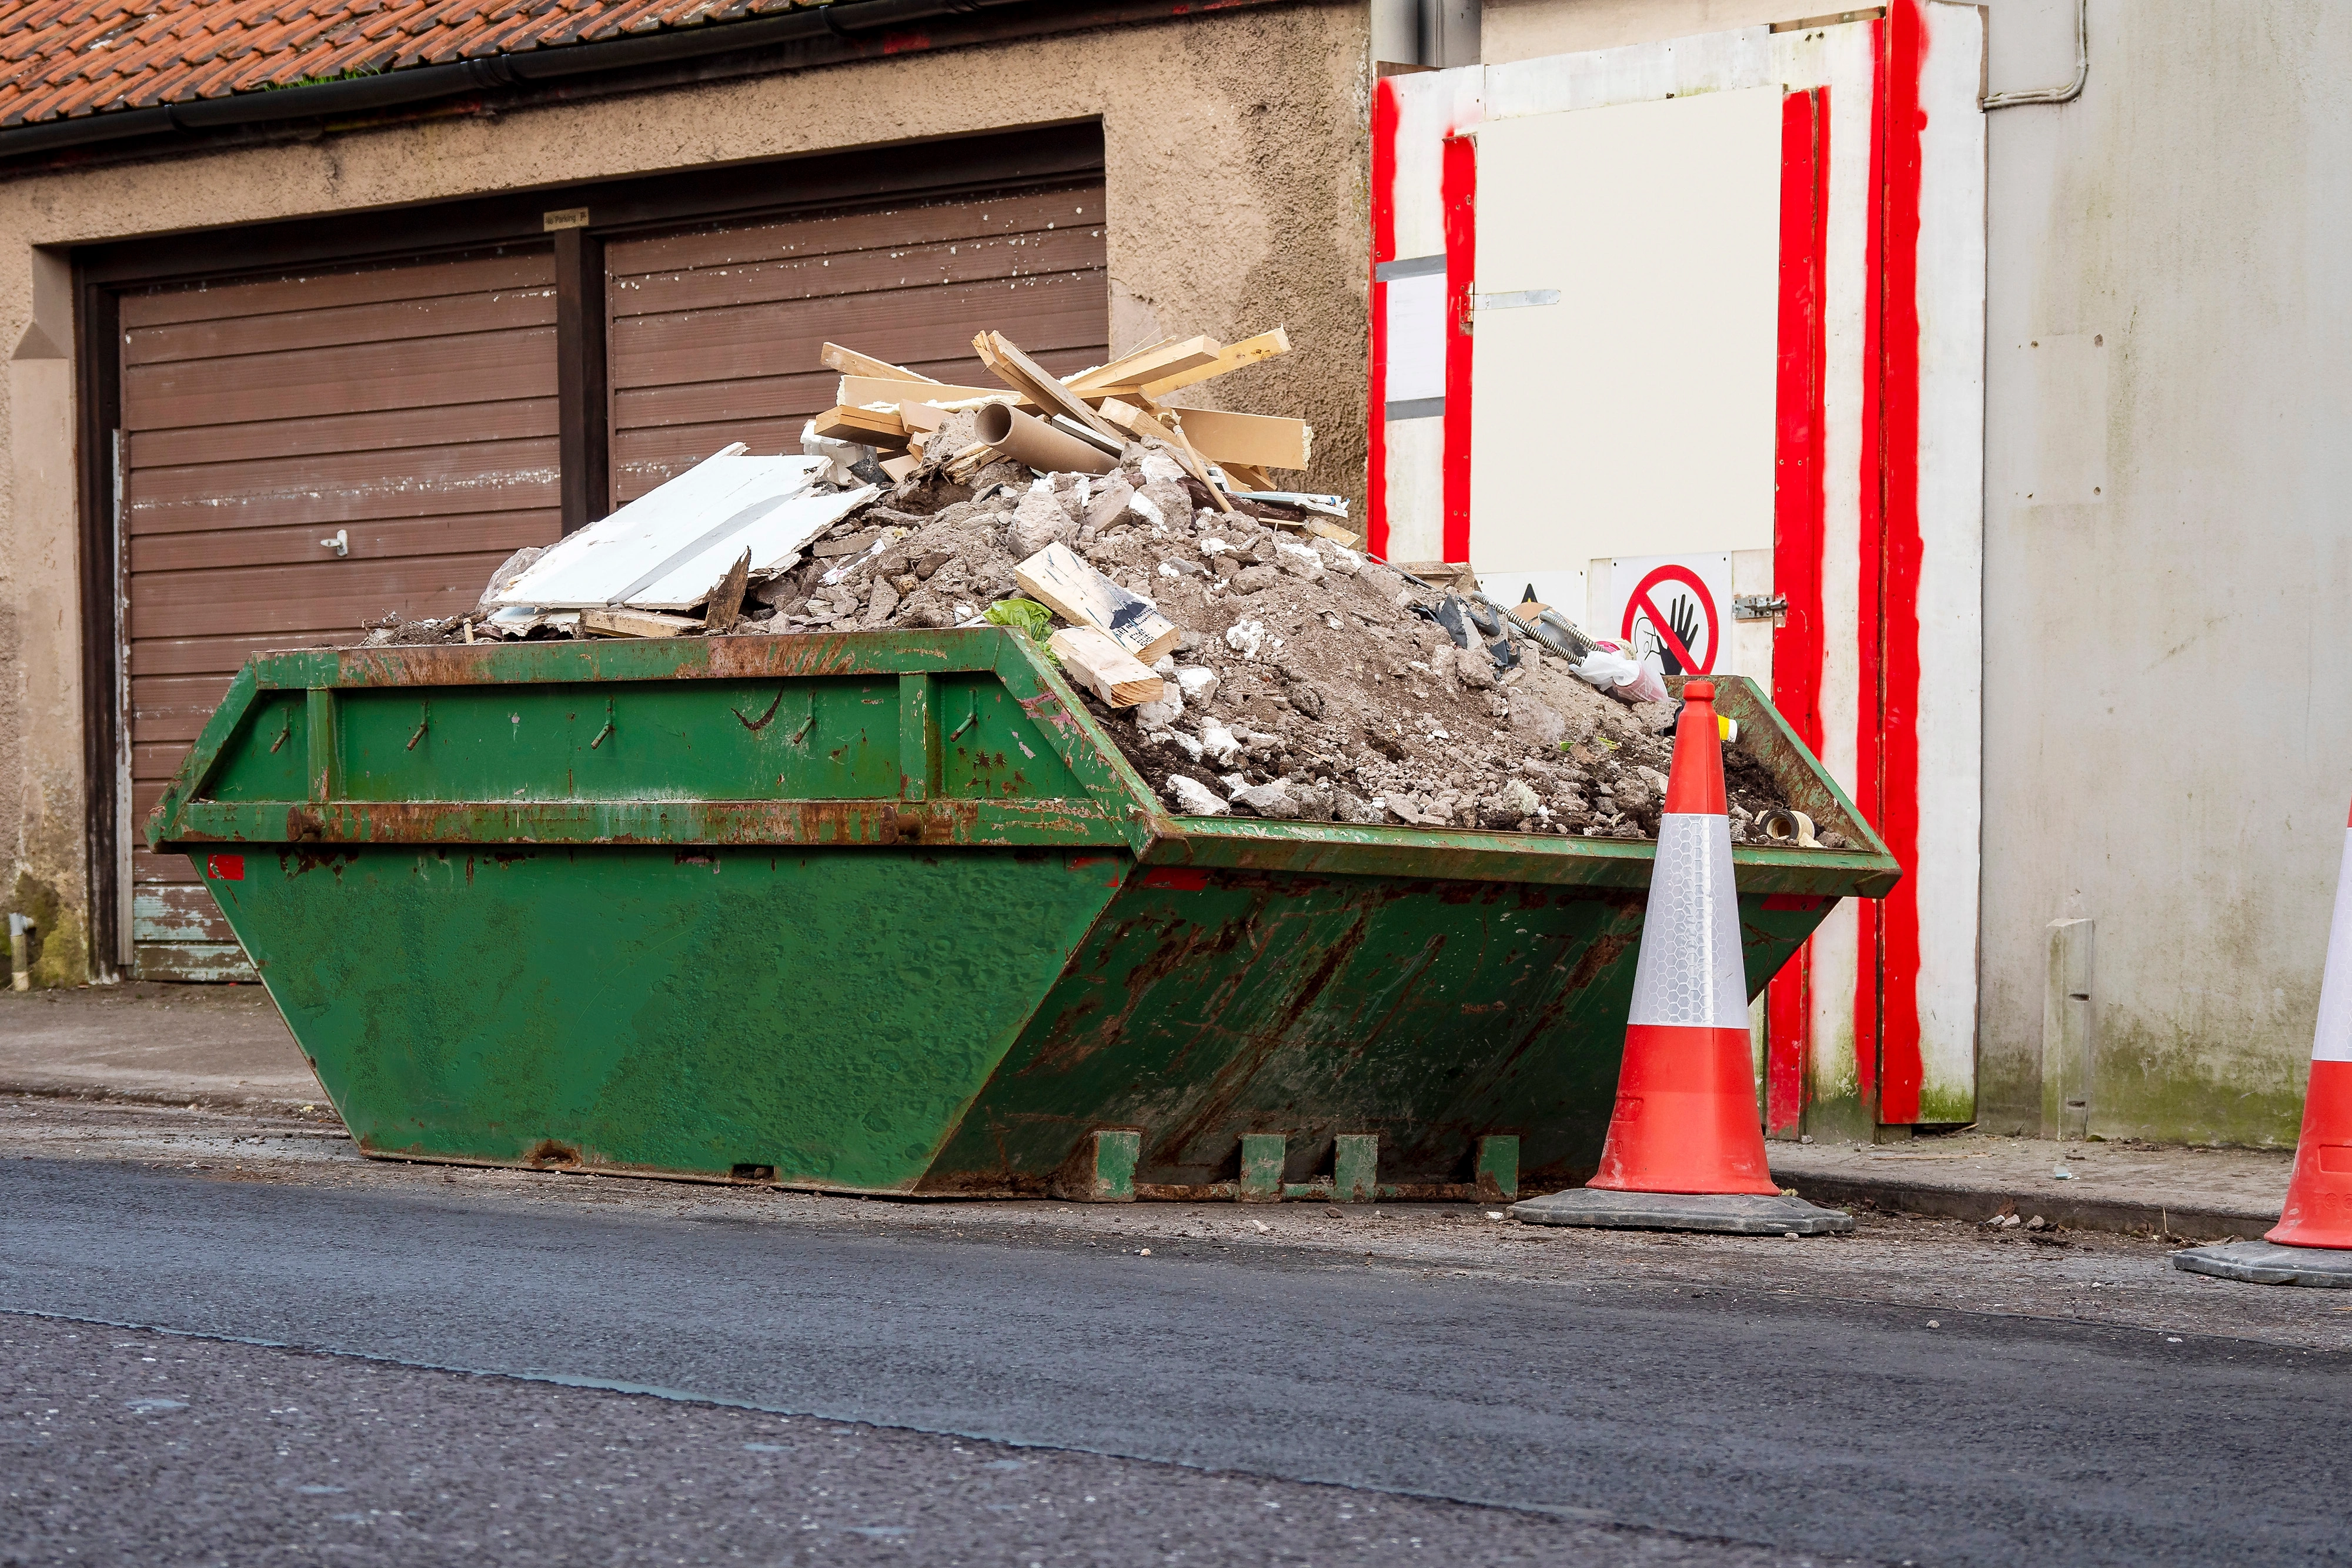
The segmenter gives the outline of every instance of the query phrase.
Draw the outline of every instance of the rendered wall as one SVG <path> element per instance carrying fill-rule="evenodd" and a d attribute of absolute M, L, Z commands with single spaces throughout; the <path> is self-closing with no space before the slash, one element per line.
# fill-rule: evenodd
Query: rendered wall
<path fill-rule="evenodd" d="M 45 916 L 42 984 L 72 984 L 86 976 L 85 844 L 70 308 L 57 270 L 36 290 L 37 249 L 693 166 L 1099 118 L 1106 140 L 1113 346 L 1202 332 L 1231 337 L 1286 324 L 1294 353 L 1196 392 L 1199 403 L 1304 416 L 1317 431 L 1310 487 L 1361 495 L 1368 250 L 1363 173 L 1369 87 L 1367 15 L 1361 4 L 1306 0 L 1169 22 L 840 67 L 641 97 L 338 135 L 303 143 L 0 183 L 0 352 L 15 352 L 0 392 L 0 904 Z"/>

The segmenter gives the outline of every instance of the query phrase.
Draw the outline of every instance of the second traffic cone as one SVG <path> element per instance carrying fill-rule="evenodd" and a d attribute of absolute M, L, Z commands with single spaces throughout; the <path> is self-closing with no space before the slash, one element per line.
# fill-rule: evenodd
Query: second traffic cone
<path fill-rule="evenodd" d="M 1616 1098 L 1597 1175 L 1587 1185 L 1607 1190 L 1684 1194 L 1779 1194 L 1768 1167 L 1754 1087 L 1746 978 L 1713 684 L 1686 684 L 1656 848 Z"/>
<path fill-rule="evenodd" d="M 1713 684 L 1686 683 L 1651 879 L 1617 1093 L 1597 1173 L 1588 1186 L 1516 1204 L 1512 1214 L 1530 1223 L 1778 1234 L 1852 1230 L 1852 1217 L 1782 1195 L 1768 1166 L 1751 1062 L 1747 982 Z"/>
<path fill-rule="evenodd" d="M 2306 1100 L 2296 1155 L 2280 1223 L 2261 1240 L 2195 1249 L 2173 1255 L 2177 1268 L 2263 1283 L 2352 1286 L 2352 824 L 2348 822 L 2324 969 Z"/>
<path fill-rule="evenodd" d="M 2306 1248 L 2352 1249 L 2352 822 L 2348 825 L 2334 907 L 2304 1114 L 2294 1164 L 2280 1224 L 2265 1234 L 2270 1242 Z"/>

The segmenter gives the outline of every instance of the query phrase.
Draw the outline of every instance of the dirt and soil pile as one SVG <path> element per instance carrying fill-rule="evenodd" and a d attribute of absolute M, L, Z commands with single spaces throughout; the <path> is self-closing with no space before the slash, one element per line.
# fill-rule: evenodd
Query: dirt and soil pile
<path fill-rule="evenodd" d="M 772 613 L 744 628 L 773 634 L 964 624 L 1016 591 L 1014 567 L 1054 542 L 1065 543 L 1118 586 L 1153 601 L 1186 634 L 1156 668 L 1168 685 L 1163 701 L 1116 711 L 1088 694 L 1082 698 L 1148 781 L 1179 811 L 1225 810 L 1265 817 L 1642 838 L 1654 836 L 1671 759 L 1670 705 L 1624 706 L 1575 679 L 1564 661 L 1523 640 L 1517 666 L 1500 669 L 1480 638 L 1464 648 L 1431 616 L 1445 596 L 1328 538 L 1299 531 L 1303 514 L 1244 501 L 1222 513 L 1170 454 L 1147 442 L 1128 446 L 1114 474 L 1037 476 L 1008 462 L 981 471 L 967 486 L 921 469 L 816 542 L 803 567 L 755 591 Z M 1748 838 L 1755 817 L 1785 802 L 1764 769 L 1734 747 L 1726 756 L 1735 839 Z"/>

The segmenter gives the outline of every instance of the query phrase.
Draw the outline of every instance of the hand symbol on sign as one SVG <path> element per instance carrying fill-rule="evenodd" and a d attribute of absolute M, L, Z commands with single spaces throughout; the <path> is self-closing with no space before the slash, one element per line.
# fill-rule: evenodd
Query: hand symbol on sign
<path fill-rule="evenodd" d="M 1698 641 L 1699 624 L 1696 606 L 1689 597 L 1678 595 L 1671 601 L 1667 610 L 1667 618 L 1675 641 L 1685 649 L 1692 649 Z M 1672 645 L 1662 646 L 1661 656 L 1664 673 L 1670 675 L 1685 673 Z"/>

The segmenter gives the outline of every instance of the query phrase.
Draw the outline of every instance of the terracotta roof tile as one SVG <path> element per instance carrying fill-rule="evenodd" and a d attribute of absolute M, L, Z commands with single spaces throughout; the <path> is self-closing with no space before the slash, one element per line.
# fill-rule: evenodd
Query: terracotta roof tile
<path fill-rule="evenodd" d="M 813 0 L 0 0 L 0 127 L 222 96 L 358 70 L 394 69 L 678 28 L 707 26 L 810 4 Z"/>

